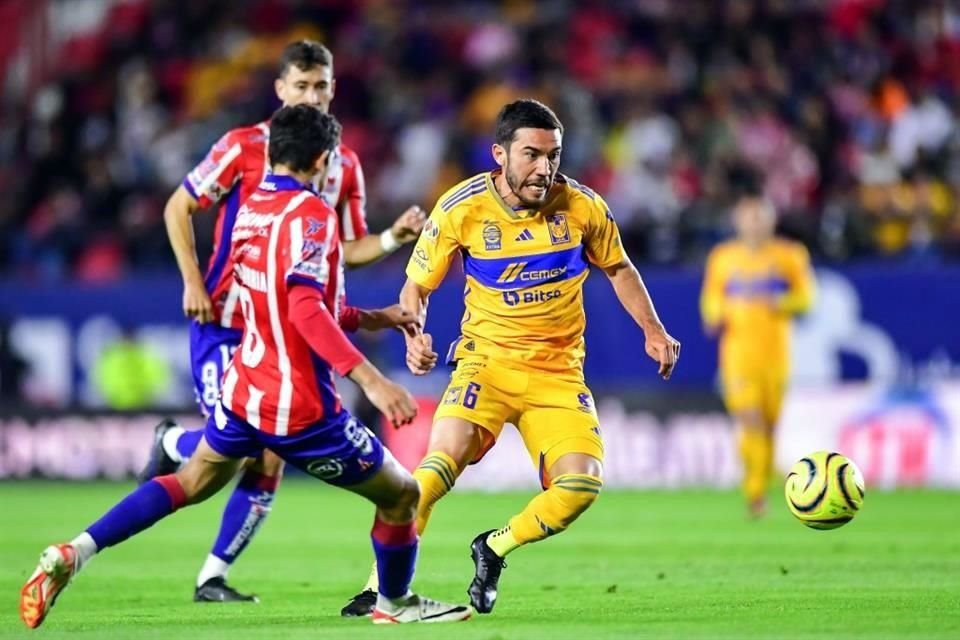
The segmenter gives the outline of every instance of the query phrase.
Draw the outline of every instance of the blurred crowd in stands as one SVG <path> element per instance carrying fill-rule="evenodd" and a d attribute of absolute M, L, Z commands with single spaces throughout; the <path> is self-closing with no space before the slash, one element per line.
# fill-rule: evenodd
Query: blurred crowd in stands
<path fill-rule="evenodd" d="M 561 170 L 605 195 L 638 263 L 698 264 L 709 247 L 729 233 L 728 208 L 735 195 L 754 179 L 779 209 L 782 232 L 804 241 L 821 262 L 879 258 L 934 261 L 960 258 L 960 6 L 949 0 L 700 0 L 398 2 L 383 0 L 213 0 L 202 2 L 163 0 L 46 1 L 48 19 L 90 25 L 62 40 L 43 70 L 7 75 L 0 110 L 0 274 L 14 277 L 112 279 L 134 270 L 174 270 L 162 223 L 164 199 L 226 129 L 266 119 L 277 105 L 272 88 L 279 51 L 290 39 L 313 36 L 334 51 L 337 93 L 331 109 L 345 125 L 345 141 L 358 151 L 367 175 L 369 222 L 378 231 L 412 202 L 430 209 L 439 193 L 466 176 L 490 168 L 491 123 L 502 104 L 516 97 L 535 96 L 555 108 L 567 127 Z"/>

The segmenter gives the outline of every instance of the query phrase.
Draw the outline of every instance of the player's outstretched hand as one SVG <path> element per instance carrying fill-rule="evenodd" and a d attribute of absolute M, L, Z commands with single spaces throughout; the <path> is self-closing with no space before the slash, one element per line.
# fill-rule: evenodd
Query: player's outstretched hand
<path fill-rule="evenodd" d="M 211 322 L 213 319 L 213 307 L 212 302 L 202 282 L 197 283 L 189 283 L 185 285 L 183 297 L 183 310 L 186 317 L 194 319 L 201 323 Z"/>
<path fill-rule="evenodd" d="M 391 231 L 396 240 L 401 243 L 405 244 L 414 240 L 418 237 L 424 226 L 427 218 L 426 214 L 421 207 L 414 205 L 405 210 L 396 220 L 391 227 Z"/>
<path fill-rule="evenodd" d="M 646 333 L 645 348 L 646 352 L 651 358 L 659 363 L 659 375 L 665 380 L 669 379 L 676 364 L 679 358 L 680 348 L 680 343 L 666 332 L 664 328 Z"/>
<path fill-rule="evenodd" d="M 406 336 L 413 337 L 419 333 L 420 325 L 414 314 L 406 310 L 398 303 L 385 308 L 365 311 L 361 315 L 360 328 L 373 331 L 394 328 L 403 332 Z"/>
<path fill-rule="evenodd" d="M 417 416 L 417 405 L 412 395 L 404 387 L 381 376 L 377 380 L 363 390 L 372 404 L 386 416 L 394 427 L 399 427 L 410 423 Z"/>
<path fill-rule="evenodd" d="M 406 339 L 407 349 L 406 362 L 409 370 L 415 375 L 424 375 L 434 368 L 438 360 L 438 354 L 432 349 L 432 336 L 429 334 L 419 334 Z"/>

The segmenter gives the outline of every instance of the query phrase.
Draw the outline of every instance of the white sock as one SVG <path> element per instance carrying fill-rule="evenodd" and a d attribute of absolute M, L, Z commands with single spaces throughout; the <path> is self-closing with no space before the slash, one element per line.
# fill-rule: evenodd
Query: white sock
<path fill-rule="evenodd" d="M 177 463 L 182 463 L 183 459 L 176 446 L 179 438 L 185 431 L 182 427 L 177 426 L 171 428 L 165 432 L 162 438 L 162 447 L 168 456 Z"/>
<path fill-rule="evenodd" d="M 77 551 L 78 565 L 78 571 L 90 559 L 97 553 L 98 549 L 96 544 L 92 537 L 87 532 L 83 532 L 69 543 Z"/>
<path fill-rule="evenodd" d="M 203 565 L 197 578 L 197 587 L 201 586 L 211 579 L 217 577 L 221 577 L 225 579 L 229 570 L 230 565 L 215 555 L 209 554 Z"/>
<path fill-rule="evenodd" d="M 407 593 L 399 598 L 393 599 L 388 598 L 383 595 L 378 593 L 376 608 L 388 614 L 391 614 L 396 612 L 408 605 L 409 598 L 414 595 L 412 591 L 408 590 Z"/>

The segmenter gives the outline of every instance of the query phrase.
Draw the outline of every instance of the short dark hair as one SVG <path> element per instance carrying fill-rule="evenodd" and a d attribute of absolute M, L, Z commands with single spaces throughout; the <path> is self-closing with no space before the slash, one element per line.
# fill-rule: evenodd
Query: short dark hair
<path fill-rule="evenodd" d="M 550 130 L 557 129 L 563 134 L 563 126 L 556 114 L 548 107 L 539 101 L 531 99 L 520 99 L 504 106 L 499 113 L 496 120 L 495 142 L 500 145 L 506 147 L 513 141 L 517 130 L 521 128 L 532 128 Z"/>
<path fill-rule="evenodd" d="M 268 152 L 271 166 L 284 165 L 295 171 L 303 172 L 312 170 L 318 157 L 325 151 L 332 151 L 340 142 L 341 126 L 334 116 L 307 105 L 281 107 L 271 118 Z"/>
<path fill-rule="evenodd" d="M 280 58 L 279 69 L 279 77 L 284 77 L 291 66 L 295 66 L 305 72 L 319 66 L 333 67 L 333 55 L 327 47 L 316 41 L 305 39 L 289 43 L 284 49 Z"/>

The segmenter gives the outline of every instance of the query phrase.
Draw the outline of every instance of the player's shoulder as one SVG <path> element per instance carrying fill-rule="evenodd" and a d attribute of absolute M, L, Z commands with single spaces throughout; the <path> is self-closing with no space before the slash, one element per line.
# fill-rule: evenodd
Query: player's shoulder
<path fill-rule="evenodd" d="M 436 208 L 443 213 L 448 215 L 463 211 L 468 208 L 474 199 L 487 190 L 487 172 L 483 172 L 461 181 L 443 193 L 438 200 Z"/>
<path fill-rule="evenodd" d="M 580 211 L 588 214 L 598 212 L 611 218 L 613 217 L 606 203 L 597 191 L 567 175 L 558 173 L 556 181 L 564 190 L 564 196 L 570 209 L 575 212 Z"/>
<path fill-rule="evenodd" d="M 805 260 L 809 260 L 809 253 L 805 245 L 798 241 L 782 237 L 778 237 L 774 239 L 774 247 L 777 252 L 786 257 Z"/>
<path fill-rule="evenodd" d="M 297 205 L 290 210 L 291 217 L 320 216 L 324 217 L 331 216 L 336 217 L 336 212 L 325 200 L 316 193 L 306 189 L 293 197 L 298 199 Z"/>
<path fill-rule="evenodd" d="M 741 245 L 739 241 L 735 239 L 730 239 L 719 242 L 708 252 L 708 260 L 724 260 L 736 255 L 741 250 Z"/>
<path fill-rule="evenodd" d="M 337 225 L 337 216 L 333 208 L 328 205 L 324 200 L 312 191 L 306 190 L 290 195 L 289 197 L 281 225 L 284 234 L 291 233 L 297 233 L 294 228 L 299 229 L 303 237 L 314 238 L 318 236 L 325 236 L 327 227 Z"/>
<path fill-rule="evenodd" d="M 486 191 L 487 187 L 487 172 L 483 172 L 462 180 L 445 191 L 443 193 L 437 201 L 437 208 L 446 213 L 450 213 L 455 209 L 464 205 L 472 198 Z"/>
<path fill-rule="evenodd" d="M 238 127 L 229 130 L 214 144 L 214 151 L 227 151 L 231 146 L 238 145 L 243 150 L 248 150 L 252 148 L 257 148 L 262 149 L 269 136 L 269 128 L 268 123 L 262 122 L 257 124 Z"/>
<path fill-rule="evenodd" d="M 338 147 L 338 152 L 341 158 L 342 165 L 346 169 L 353 169 L 360 166 L 360 160 L 358 155 L 355 150 L 345 144 L 341 143 Z"/>
<path fill-rule="evenodd" d="M 596 191 L 567 175 L 558 173 L 556 177 L 556 182 L 565 188 L 568 198 L 574 200 L 585 200 L 591 203 L 595 203 L 600 199 Z"/>

